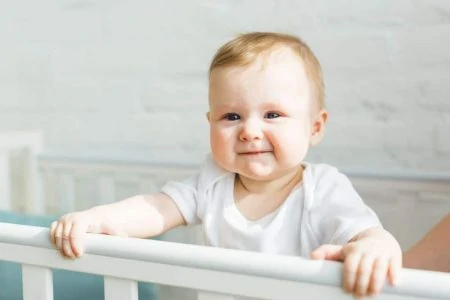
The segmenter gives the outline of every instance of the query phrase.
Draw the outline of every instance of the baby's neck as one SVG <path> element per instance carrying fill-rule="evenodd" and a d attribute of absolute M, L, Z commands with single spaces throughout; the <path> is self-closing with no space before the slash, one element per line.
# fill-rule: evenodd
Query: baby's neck
<path fill-rule="evenodd" d="M 249 193 L 254 194 L 270 194 L 280 192 L 287 190 L 291 190 L 297 184 L 302 181 L 304 167 L 302 165 L 301 167 L 273 180 L 263 181 L 253 180 L 237 174 L 236 179 L 236 184 L 241 186 L 241 188 Z"/>

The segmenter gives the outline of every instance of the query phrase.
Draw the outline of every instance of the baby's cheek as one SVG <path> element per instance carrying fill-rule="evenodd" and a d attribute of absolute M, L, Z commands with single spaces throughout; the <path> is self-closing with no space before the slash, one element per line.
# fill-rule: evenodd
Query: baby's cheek
<path fill-rule="evenodd" d="M 210 133 L 211 140 L 216 140 L 217 142 L 221 142 L 223 143 L 228 141 L 232 139 L 234 135 L 234 130 L 233 132 L 232 128 L 228 128 L 214 127 L 215 128 L 211 128 L 211 135 Z"/>
<path fill-rule="evenodd" d="M 211 141 L 211 149 L 214 154 L 215 157 L 220 158 L 223 156 L 223 152 L 224 150 L 222 144 L 219 140 L 215 139 Z"/>
<path fill-rule="evenodd" d="M 300 138 L 296 138 L 291 136 L 284 139 L 282 143 L 280 143 L 276 153 L 279 159 L 285 161 L 286 163 L 291 165 L 300 163 L 305 157 L 308 150 L 308 143 L 303 142 Z"/>
<path fill-rule="evenodd" d="M 210 136 L 210 142 L 212 146 L 216 147 L 220 146 L 221 143 L 223 143 L 223 135 L 221 131 L 216 129 L 211 129 Z"/>
<path fill-rule="evenodd" d="M 233 144 L 233 142 L 231 141 L 229 136 L 221 134 L 217 134 L 211 137 L 211 149 L 217 159 L 223 161 L 223 160 L 227 160 L 227 157 L 230 156 L 230 152 L 232 152 Z"/>

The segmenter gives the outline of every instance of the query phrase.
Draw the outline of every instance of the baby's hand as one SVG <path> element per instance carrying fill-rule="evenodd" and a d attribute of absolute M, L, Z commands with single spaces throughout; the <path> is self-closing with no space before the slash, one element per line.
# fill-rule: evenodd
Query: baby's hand
<path fill-rule="evenodd" d="M 400 274 L 402 266 L 402 254 L 400 248 L 389 246 L 377 239 L 368 237 L 363 239 L 352 242 L 342 246 L 338 245 L 323 245 L 311 253 L 311 259 L 322 259 L 344 261 L 343 278 L 343 286 L 344 290 L 357 296 L 372 296 L 378 294 L 381 290 L 387 277 L 391 285 L 395 285 Z"/>
<path fill-rule="evenodd" d="M 101 219 L 93 211 L 87 211 L 71 213 L 62 216 L 58 221 L 54 221 L 51 225 L 50 230 L 50 239 L 55 246 L 61 253 L 64 256 L 68 258 L 73 258 L 80 257 L 84 252 L 86 233 L 97 233 L 115 235 L 124 235 L 120 232 L 119 232 L 110 226 L 101 221 Z"/>

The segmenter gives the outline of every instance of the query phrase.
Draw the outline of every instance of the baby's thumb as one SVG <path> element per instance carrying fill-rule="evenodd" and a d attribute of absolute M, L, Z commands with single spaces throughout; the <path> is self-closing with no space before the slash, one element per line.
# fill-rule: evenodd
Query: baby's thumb
<path fill-rule="evenodd" d="M 101 233 L 103 234 L 117 236 L 126 237 L 128 236 L 125 231 L 121 230 L 121 229 L 111 225 L 106 224 L 102 224 L 101 227 Z"/>
<path fill-rule="evenodd" d="M 400 258 L 396 258 L 392 260 L 388 270 L 388 279 L 391 284 L 395 286 L 396 285 L 397 285 L 401 277 L 402 269 L 402 259 Z"/>
<path fill-rule="evenodd" d="M 310 253 L 310 258 L 316 260 L 328 260 L 341 261 L 342 259 L 342 246 L 338 245 L 323 245 Z"/>

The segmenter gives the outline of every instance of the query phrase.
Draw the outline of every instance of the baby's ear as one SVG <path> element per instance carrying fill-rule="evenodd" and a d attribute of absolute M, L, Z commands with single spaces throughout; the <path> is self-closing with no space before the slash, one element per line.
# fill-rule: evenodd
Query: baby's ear
<path fill-rule="evenodd" d="M 206 115 L 208 122 L 210 122 L 210 112 L 207 112 Z"/>
<path fill-rule="evenodd" d="M 313 146 L 317 145 L 322 139 L 324 135 L 325 131 L 325 126 L 328 119 L 328 112 L 325 110 L 321 110 L 313 119 L 311 137 L 310 141 L 310 145 Z"/>

